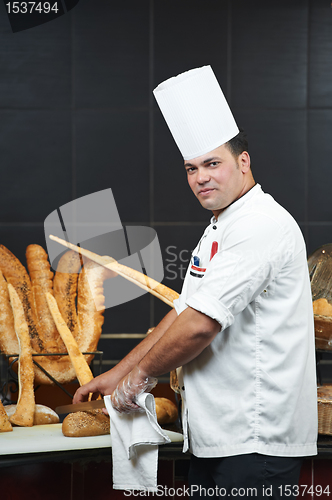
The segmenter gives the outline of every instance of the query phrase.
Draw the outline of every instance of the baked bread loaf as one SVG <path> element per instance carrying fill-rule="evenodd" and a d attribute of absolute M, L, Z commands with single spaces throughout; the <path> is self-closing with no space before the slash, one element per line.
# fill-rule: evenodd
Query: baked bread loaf
<path fill-rule="evenodd" d="M 33 353 L 45 353 L 44 338 L 48 352 L 67 352 L 64 344 L 56 328 L 46 300 L 45 292 L 52 294 L 52 275 L 46 252 L 38 245 L 29 245 L 27 252 L 27 260 L 33 283 L 32 286 L 29 277 L 24 267 L 9 250 L 0 245 L 0 269 L 5 273 L 0 275 L 0 350 L 6 354 L 17 354 L 19 349 L 7 287 L 8 282 L 13 284 L 17 291 L 25 308 L 25 315 L 28 325 Z M 100 337 L 103 320 L 103 309 L 96 312 L 95 297 L 91 290 L 90 286 L 95 287 L 99 305 L 103 300 L 103 280 L 112 273 L 104 268 L 91 272 L 88 280 L 87 275 L 83 275 L 80 281 L 80 288 L 82 295 L 78 305 L 80 312 L 82 329 L 79 333 L 76 309 L 76 297 L 78 281 L 78 272 L 81 266 L 80 256 L 75 252 L 69 251 L 64 254 L 60 260 L 57 273 L 54 278 L 54 295 L 59 303 L 67 325 L 75 337 L 80 339 L 79 348 L 81 352 L 95 351 Z M 54 357 L 38 356 L 34 360 L 61 384 L 68 383 L 77 377 L 69 356 Z M 34 364 L 35 380 L 36 384 L 53 384 L 53 382 Z M 93 355 L 85 355 L 88 364 L 93 359 Z M 86 264 L 95 268 L 94 264 Z M 38 321 L 35 314 L 37 309 Z"/>
<path fill-rule="evenodd" d="M 78 327 L 76 307 L 77 287 L 78 279 L 81 266 L 81 260 L 79 254 L 73 251 L 68 251 L 63 255 L 59 261 L 53 281 L 53 293 L 58 305 L 61 315 L 75 338 L 77 337 Z M 62 341 L 61 346 L 62 351 L 58 352 L 65 352 L 65 347 Z"/>
<path fill-rule="evenodd" d="M 62 425 L 62 431 L 65 436 L 70 437 L 84 437 L 110 434 L 110 421 L 109 416 L 104 414 L 102 410 L 91 410 L 93 411 L 77 412 L 68 414 L 65 418 Z M 160 425 L 165 425 L 175 422 L 178 416 L 177 406 L 173 402 L 166 398 L 155 397 L 155 401 L 157 420 Z"/>
<path fill-rule="evenodd" d="M 77 301 L 78 323 L 78 336 L 77 340 L 80 347 L 83 352 L 92 352 L 96 350 L 102 330 L 102 326 L 104 322 L 104 304 L 105 298 L 103 292 L 103 282 L 114 274 L 104 267 L 85 259 L 83 268 L 78 281 L 78 297 Z M 90 363 L 91 356 L 88 360 Z"/>
<path fill-rule="evenodd" d="M 46 406 L 39 404 L 35 404 L 35 408 L 33 420 L 33 425 L 39 425 L 54 424 L 59 423 L 59 416 L 50 408 Z M 17 404 L 12 404 L 11 405 L 7 405 L 3 408 L 10 419 L 15 412 Z"/>
<path fill-rule="evenodd" d="M 51 272 L 47 254 L 41 246 L 34 244 L 27 246 L 26 255 L 26 259 L 32 287 L 32 298 L 36 315 L 39 335 L 43 342 L 44 347 L 47 353 L 60 352 L 58 343 L 59 335 L 47 303 L 45 295 L 47 292 L 52 293 L 53 285 L 53 273 Z"/>
<path fill-rule="evenodd" d="M 83 437 L 103 435 L 110 433 L 110 421 L 109 416 L 104 414 L 101 409 L 90 411 L 71 413 L 66 416 L 62 424 L 62 431 L 65 436 L 70 437 Z"/>
<path fill-rule="evenodd" d="M 68 352 L 78 380 L 81 386 L 93 380 L 93 376 L 88 364 L 79 348 L 75 339 L 67 326 L 60 313 L 55 299 L 51 293 L 46 293 L 46 297 L 49 308 L 55 323 Z"/>
<path fill-rule="evenodd" d="M 322 298 L 315 300 L 313 303 L 313 311 L 315 315 L 319 315 L 328 317 L 332 318 L 332 305 L 328 302 L 326 298 Z"/>
<path fill-rule="evenodd" d="M 107 268 L 117 274 L 123 277 L 156 296 L 172 307 L 173 307 L 173 301 L 179 297 L 179 294 L 173 290 L 144 274 L 136 270 L 120 264 L 113 258 L 109 256 L 102 256 L 64 240 L 56 236 L 50 235 L 50 239 L 59 243 L 75 251 L 94 262 Z"/>
<path fill-rule="evenodd" d="M 173 423 L 177 420 L 178 416 L 178 412 L 177 407 L 172 401 L 166 398 L 160 397 L 156 397 L 155 400 L 157 420 L 160 425 L 164 425 L 168 424 Z"/>
<path fill-rule="evenodd" d="M 103 281 L 113 274 L 108 270 L 87 260 L 78 280 L 77 315 L 77 325 L 75 322 L 74 333 L 76 332 L 76 343 L 73 335 L 68 336 L 68 317 L 72 318 L 76 321 L 75 316 L 71 315 L 69 307 L 65 308 L 68 313 L 66 322 L 60 313 L 59 308 L 55 299 L 50 293 L 46 294 L 49 302 L 53 304 L 52 309 L 58 320 L 57 328 L 61 324 L 62 335 L 66 329 L 66 336 L 71 346 L 71 360 L 67 357 L 62 357 L 55 362 L 45 357 L 38 361 L 55 379 L 61 383 L 65 383 L 78 378 L 81 385 L 87 383 L 92 377 L 92 373 L 88 366 L 93 358 L 93 355 L 82 355 L 82 352 L 92 352 L 96 350 L 101 333 L 104 320 L 103 314 L 104 308 Z M 78 261 L 73 258 L 72 251 L 61 263 L 62 269 L 78 269 Z M 58 278 L 58 282 L 67 283 L 70 287 L 70 300 L 67 304 L 75 302 L 73 291 L 72 281 Z M 72 362 L 75 357 L 76 361 L 76 370 Z M 95 309 L 97 303 L 99 310 Z"/>
<path fill-rule="evenodd" d="M 12 426 L 9 420 L 8 416 L 2 403 L 0 399 L 0 432 L 7 432 L 12 431 Z"/>
<path fill-rule="evenodd" d="M 25 319 L 23 307 L 18 295 L 12 284 L 8 284 L 8 288 L 11 305 L 13 310 L 15 330 L 19 341 L 19 366 L 18 370 L 19 384 L 19 395 L 15 413 L 10 419 L 11 423 L 16 425 L 29 427 L 33 425 L 33 417 L 35 408 L 34 387 L 34 372 L 32 358 L 32 353 L 28 325 Z"/>
<path fill-rule="evenodd" d="M 31 291 L 31 284 L 29 276 L 24 266 L 20 262 L 7 248 L 0 244 L 0 268 L 7 282 L 13 286 L 17 293 L 23 306 L 26 319 L 29 329 L 29 333 L 33 350 L 38 353 L 44 352 L 44 346 L 37 329 L 36 320 Z"/>
<path fill-rule="evenodd" d="M 10 354 L 18 354 L 19 350 L 18 341 L 14 326 L 14 320 L 12 308 L 10 304 L 9 294 L 8 289 L 7 283 L 3 276 L 2 272 L 0 270 L 0 350 L 5 353 Z"/>

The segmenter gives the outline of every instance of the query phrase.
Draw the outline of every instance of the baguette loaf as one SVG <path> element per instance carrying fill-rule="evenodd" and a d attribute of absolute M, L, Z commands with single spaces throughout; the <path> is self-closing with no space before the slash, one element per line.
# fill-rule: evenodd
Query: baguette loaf
<path fill-rule="evenodd" d="M 96 350 L 102 330 L 102 326 L 104 322 L 104 302 L 105 298 L 103 292 L 103 281 L 114 275 L 113 272 L 91 261 L 86 260 L 78 281 L 78 295 L 77 306 L 79 331 L 77 341 L 82 351 L 87 352 L 92 352 Z"/>
<path fill-rule="evenodd" d="M 61 315 L 75 338 L 77 337 L 78 329 L 76 306 L 77 288 L 78 278 L 81 266 L 80 256 L 76 252 L 68 251 L 63 255 L 59 261 L 53 281 L 53 293 L 58 305 Z M 65 349 L 63 342 L 60 348 Z"/>
<path fill-rule="evenodd" d="M 3 276 L 2 272 L 0 270 L 0 350 L 7 354 L 18 354 L 19 348 L 18 341 L 14 326 L 14 318 L 12 308 L 10 302 L 8 290 L 7 283 Z"/>
<path fill-rule="evenodd" d="M 6 279 L 7 283 L 9 283 L 13 286 L 17 293 L 23 306 L 26 319 L 28 325 L 32 348 L 38 353 L 44 352 L 44 346 L 37 329 L 36 320 L 31 293 L 31 284 L 29 276 L 27 273 L 25 268 L 20 262 L 7 248 L 0 244 L 0 269 Z"/>
<path fill-rule="evenodd" d="M 173 301 L 179 297 L 179 294 L 171 289 L 142 273 L 133 269 L 118 263 L 115 259 L 109 256 L 101 256 L 95 253 L 52 235 L 49 235 L 50 239 L 59 243 L 77 252 L 87 258 L 105 267 L 128 280 L 152 294 L 156 296 L 172 307 L 173 307 Z"/>
<path fill-rule="evenodd" d="M 46 292 L 46 297 L 49 308 L 55 323 L 69 354 L 73 366 L 80 385 L 84 385 L 92 380 L 93 376 L 88 364 L 84 358 L 77 343 L 62 317 L 60 313 L 55 299 L 52 294 Z"/>
<path fill-rule="evenodd" d="M 19 367 L 18 371 L 19 381 L 19 392 L 18 401 L 15 413 L 10 419 L 10 423 L 22 426 L 29 427 L 33 425 L 33 417 L 35 408 L 34 387 L 34 372 L 32 359 L 32 355 L 28 325 L 25 319 L 23 307 L 18 295 L 12 284 L 8 284 L 9 295 L 14 317 L 14 324 L 19 343 Z"/>
<path fill-rule="evenodd" d="M 48 255 L 42 247 L 35 244 L 27 246 L 26 255 L 26 259 L 32 286 L 32 298 L 36 315 L 39 335 L 43 342 L 46 352 L 50 353 L 55 352 L 60 352 L 57 340 L 60 339 L 55 323 L 49 310 L 45 295 L 48 292 L 52 293 L 53 285 L 53 274 L 50 269 L 50 265 L 48 261 Z"/>

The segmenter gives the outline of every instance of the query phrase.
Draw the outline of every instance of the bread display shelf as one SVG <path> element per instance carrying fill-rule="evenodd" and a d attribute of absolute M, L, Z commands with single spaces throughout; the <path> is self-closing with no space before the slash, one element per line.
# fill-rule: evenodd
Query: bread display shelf
<path fill-rule="evenodd" d="M 13 432 L 0 434 L 0 455 L 7 455 L 33 453 L 91 449 L 111 447 L 111 436 L 107 435 L 77 438 L 70 438 L 63 435 L 61 430 L 62 424 L 57 424 L 41 425 L 30 427 L 14 427 Z M 165 432 L 170 438 L 172 443 L 179 443 L 183 441 L 183 435 L 166 429 Z"/>

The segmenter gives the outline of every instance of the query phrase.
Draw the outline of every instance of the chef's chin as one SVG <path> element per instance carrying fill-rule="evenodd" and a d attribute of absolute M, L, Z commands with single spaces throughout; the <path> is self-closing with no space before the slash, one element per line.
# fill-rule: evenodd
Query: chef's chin
<path fill-rule="evenodd" d="M 211 200 L 199 198 L 198 199 L 202 207 L 208 210 L 218 210 L 219 208 L 215 202 L 215 200 Z"/>

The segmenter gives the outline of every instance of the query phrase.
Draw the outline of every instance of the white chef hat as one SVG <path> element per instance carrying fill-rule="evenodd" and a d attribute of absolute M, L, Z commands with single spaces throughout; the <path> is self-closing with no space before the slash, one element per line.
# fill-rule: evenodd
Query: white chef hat
<path fill-rule="evenodd" d="M 231 111 L 210 65 L 199 68 L 193 69 L 171 78 L 161 83 L 153 92 L 158 104 L 176 143 L 180 150 L 184 159 L 189 160 L 209 152 L 235 137 L 239 131 Z"/>

